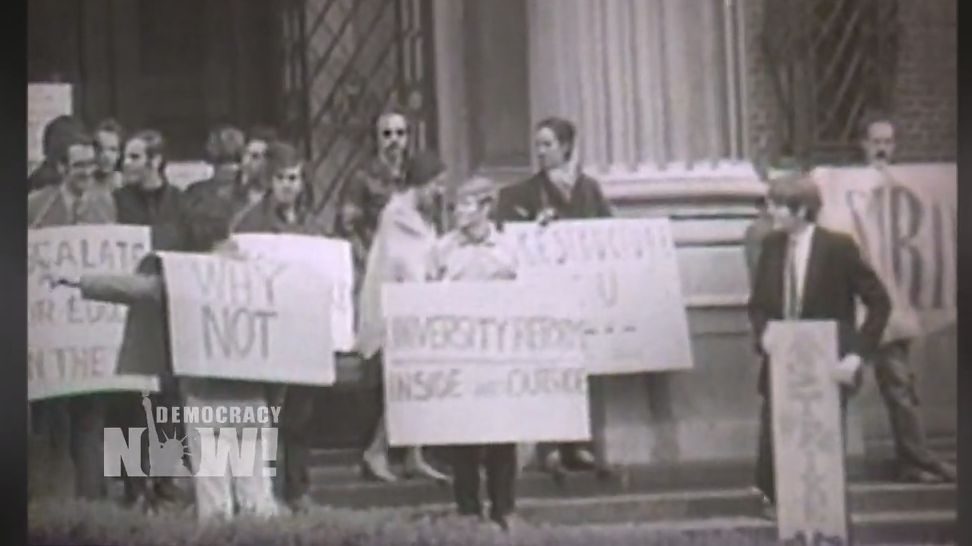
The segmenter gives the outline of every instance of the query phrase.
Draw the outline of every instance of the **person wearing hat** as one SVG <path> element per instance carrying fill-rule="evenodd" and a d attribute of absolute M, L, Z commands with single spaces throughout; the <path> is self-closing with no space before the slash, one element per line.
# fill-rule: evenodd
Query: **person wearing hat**
<path fill-rule="evenodd" d="M 428 255 L 437 238 L 436 224 L 437 204 L 444 188 L 445 166 L 435 154 L 422 151 L 412 156 L 406 165 L 403 188 L 392 194 L 380 215 L 373 243 L 369 251 L 359 302 L 357 341 L 357 350 L 371 370 L 381 376 L 381 350 L 384 339 L 384 324 L 381 305 L 381 285 L 390 282 L 421 282 L 427 279 Z M 383 410 L 370 443 L 363 453 L 361 467 L 364 477 L 390 482 L 397 479 L 388 466 L 388 443 Z M 419 445 L 408 449 L 405 463 L 406 475 L 421 475 L 443 483 L 449 479 L 425 462 Z"/>
<path fill-rule="evenodd" d="M 429 256 L 428 278 L 432 281 L 478 281 L 511 280 L 517 275 L 515 253 L 508 247 L 490 218 L 497 195 L 495 184 L 490 179 L 475 177 L 461 185 L 457 190 L 454 218 L 456 227 L 437 241 Z M 490 519 L 507 531 L 510 527 L 510 517 L 514 508 L 514 488 L 517 471 L 516 443 L 457 445 L 450 448 L 452 458 L 454 498 L 460 515 L 482 517 L 479 489 L 481 469 L 485 471 L 490 504 Z"/>

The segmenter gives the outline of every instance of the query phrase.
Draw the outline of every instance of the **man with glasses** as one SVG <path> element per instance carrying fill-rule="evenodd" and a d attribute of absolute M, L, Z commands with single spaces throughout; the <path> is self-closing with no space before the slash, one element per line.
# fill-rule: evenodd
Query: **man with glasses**
<path fill-rule="evenodd" d="M 29 461 L 38 468 L 30 474 L 38 477 L 43 473 L 53 473 L 58 495 L 65 494 L 90 499 L 105 498 L 107 490 L 103 469 L 103 434 L 106 410 L 104 393 L 92 393 L 59 398 L 39 400 L 31 403 L 32 419 L 35 431 L 49 447 L 54 464 L 40 456 L 30 456 Z M 28 197 L 28 228 L 88 224 L 106 224 L 115 222 L 116 213 L 111 194 L 94 187 L 97 164 L 94 141 L 90 136 L 79 130 L 67 135 L 57 156 L 52 158 L 61 178 L 61 183 L 31 192 Z M 58 479 L 58 469 L 63 469 L 66 474 L 73 463 L 73 480 Z"/>

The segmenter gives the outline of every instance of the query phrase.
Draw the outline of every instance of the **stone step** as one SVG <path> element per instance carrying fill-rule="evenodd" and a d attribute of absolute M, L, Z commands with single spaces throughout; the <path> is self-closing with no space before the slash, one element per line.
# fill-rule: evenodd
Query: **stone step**
<path fill-rule="evenodd" d="M 696 544 L 737 544 L 760 545 L 778 544 L 776 524 L 766 520 L 748 517 L 732 517 L 689 520 L 618 524 L 593 524 L 585 526 L 591 535 L 601 538 L 617 537 L 617 543 L 665 543 L 665 538 L 677 534 L 680 539 L 689 539 Z M 956 511 L 906 511 L 852 516 L 851 532 L 856 545 L 921 544 L 955 544 Z"/>

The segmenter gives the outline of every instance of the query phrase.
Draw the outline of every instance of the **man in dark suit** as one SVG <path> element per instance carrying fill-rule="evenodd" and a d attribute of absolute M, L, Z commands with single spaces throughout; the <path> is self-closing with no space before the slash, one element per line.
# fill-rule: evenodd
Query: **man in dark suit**
<path fill-rule="evenodd" d="M 875 272 L 861 257 L 858 247 L 849 236 L 824 229 L 815 224 L 822 203 L 819 189 L 806 175 L 797 175 L 771 182 L 768 196 L 771 214 L 778 229 L 766 236 L 757 266 L 749 307 L 749 313 L 756 341 L 756 348 L 762 359 L 757 391 L 763 396 L 756 475 L 756 484 L 763 494 L 765 514 L 772 517 L 775 494 L 771 416 L 770 369 L 762 338 L 770 320 L 832 320 L 837 322 L 839 363 L 833 376 L 842 386 L 840 394 L 842 420 L 845 415 L 847 397 L 859 388 L 862 359 L 869 359 L 877 348 L 890 314 L 891 302 L 888 294 Z M 856 299 L 861 299 L 866 308 L 865 318 L 859 329 L 856 325 Z"/>

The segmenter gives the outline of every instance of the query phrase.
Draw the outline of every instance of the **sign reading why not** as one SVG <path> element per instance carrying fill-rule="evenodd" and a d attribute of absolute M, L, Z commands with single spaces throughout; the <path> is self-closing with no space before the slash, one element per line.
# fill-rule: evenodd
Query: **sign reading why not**
<path fill-rule="evenodd" d="M 257 381 L 322 385 L 333 385 L 335 374 L 330 326 L 331 286 L 327 279 L 313 275 L 301 264 L 258 259 L 246 259 L 211 255 L 160 252 L 166 286 L 172 360 L 175 375 L 209 377 Z"/>
<path fill-rule="evenodd" d="M 836 322 L 828 321 L 801 321 L 797 322 L 770 322 L 766 336 L 766 346 L 772 367 L 771 384 L 774 457 L 779 538 L 782 544 L 847 544 L 847 524 L 843 442 L 841 438 L 841 418 L 837 383 L 831 378 L 831 371 L 837 364 Z"/>
<path fill-rule="evenodd" d="M 307 266 L 315 275 L 330 281 L 332 287 L 331 306 L 331 330 L 335 350 L 347 352 L 352 350 L 354 343 L 354 307 L 352 297 L 353 283 L 352 260 L 350 242 L 338 239 L 288 234 L 236 234 L 233 238 L 244 253 L 253 257 L 263 257 L 289 263 L 301 263 Z"/>
<path fill-rule="evenodd" d="M 127 310 L 126 306 L 86 300 L 77 291 L 64 287 L 53 288 L 50 282 L 58 278 L 77 278 L 84 274 L 109 273 L 131 273 L 150 248 L 149 227 L 99 225 L 51 227 L 28 230 L 28 398 L 32 400 L 74 394 L 116 390 L 155 391 L 159 387 L 156 377 L 130 374 L 116 375 L 117 358 L 123 335 Z"/>
<path fill-rule="evenodd" d="M 823 204 L 819 221 L 822 226 L 851 234 L 890 292 L 893 304 L 892 314 L 884 335 L 886 341 L 912 337 L 933 332 L 955 322 L 957 313 L 957 173 L 955 163 L 892 165 L 883 169 L 867 167 L 849 168 L 818 168 L 812 173 L 821 190 Z"/>
<path fill-rule="evenodd" d="M 514 282 L 478 282 L 385 284 L 382 291 L 386 328 L 383 368 L 388 436 L 392 446 L 551 441 L 582 441 L 590 438 L 587 391 L 587 376 L 583 360 L 584 337 L 578 300 L 569 298 L 569 286 L 561 285 L 559 292 L 538 290 L 534 283 Z"/>
<path fill-rule="evenodd" d="M 539 290 L 553 290 L 547 281 L 557 276 L 567 276 L 577 283 L 574 290 L 582 292 L 591 375 L 687 369 L 693 367 L 687 318 L 669 220 L 665 218 L 649 219 L 560 220 L 544 228 L 532 223 L 511 223 L 504 228 L 517 252 L 519 278 L 536 280 Z"/>

